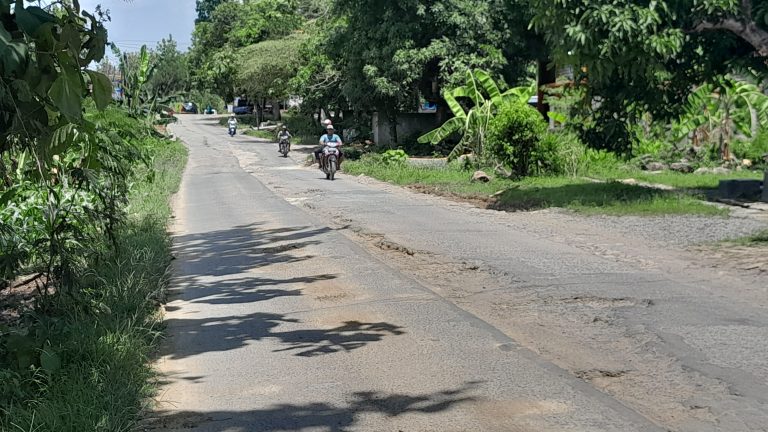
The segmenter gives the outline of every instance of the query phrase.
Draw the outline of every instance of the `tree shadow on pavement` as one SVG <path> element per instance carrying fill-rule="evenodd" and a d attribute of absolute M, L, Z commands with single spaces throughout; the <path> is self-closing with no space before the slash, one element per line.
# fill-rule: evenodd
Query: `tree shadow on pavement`
<path fill-rule="evenodd" d="M 360 429 L 356 427 L 364 415 L 381 415 L 392 418 L 410 414 L 431 414 L 443 412 L 462 404 L 477 401 L 479 397 L 472 395 L 482 382 L 472 381 L 454 389 L 424 394 L 412 395 L 369 391 L 352 393 L 343 407 L 323 402 L 300 404 L 281 404 L 261 410 L 245 411 L 191 412 L 187 411 L 177 412 L 169 411 L 156 413 L 156 416 L 146 421 L 143 430 L 168 431 L 196 430 L 201 432 L 218 431 L 236 432 L 257 431 L 267 432 L 286 431 L 313 431 L 346 432 Z"/>
<path fill-rule="evenodd" d="M 183 299 L 194 303 L 217 305 L 254 303 L 272 300 L 283 297 L 297 297 L 304 294 L 301 288 L 289 289 L 293 286 L 301 286 L 322 281 L 329 281 L 337 278 L 337 275 L 324 274 L 318 275 L 297 277 L 281 279 L 258 277 L 244 277 L 208 283 L 197 278 L 179 278 L 175 281 L 177 285 L 175 292 L 183 292 Z M 264 288 L 278 286 L 283 288 Z"/>
<path fill-rule="evenodd" d="M 308 246 L 320 244 L 319 236 L 332 231 L 328 228 L 297 227 L 274 229 L 260 229 L 258 223 L 225 230 L 176 236 L 174 240 L 174 251 L 182 260 L 176 272 L 182 278 L 196 275 L 223 276 L 238 274 L 260 267 L 281 263 L 293 263 L 311 259 L 313 256 L 297 256 L 296 252 Z"/>
<path fill-rule="evenodd" d="M 302 325 L 300 320 L 289 318 L 282 314 L 266 313 L 255 313 L 244 316 L 217 318 L 191 319 L 169 318 L 166 322 L 174 337 L 174 343 L 166 347 L 164 354 L 173 359 L 185 358 L 209 352 L 223 352 L 242 348 L 250 343 L 270 339 L 287 345 L 272 352 L 292 351 L 296 357 L 312 357 L 344 351 L 349 352 L 381 340 L 388 336 L 404 335 L 405 331 L 401 327 L 384 322 L 372 323 L 349 321 L 330 329 L 302 329 L 277 332 L 276 328 L 284 324 Z"/>

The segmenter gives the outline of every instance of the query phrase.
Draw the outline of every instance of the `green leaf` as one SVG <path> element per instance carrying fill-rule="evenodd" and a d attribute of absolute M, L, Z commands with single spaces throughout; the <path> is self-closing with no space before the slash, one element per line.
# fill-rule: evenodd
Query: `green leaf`
<path fill-rule="evenodd" d="M 92 86 L 92 95 L 98 109 L 103 110 L 109 105 L 112 99 L 112 83 L 106 75 L 94 71 L 88 70 L 87 73 L 90 78 Z"/>
<path fill-rule="evenodd" d="M 28 47 L 21 41 L 13 40 L 11 34 L 2 27 L 0 25 L 0 58 L 2 62 L 1 64 L 6 74 L 9 74 L 13 72 L 20 72 L 27 63 L 27 59 Z"/>
<path fill-rule="evenodd" d="M 48 373 L 55 372 L 61 369 L 61 359 L 57 354 L 52 352 L 48 350 L 44 350 L 41 352 L 40 359 L 41 367 Z"/>
<path fill-rule="evenodd" d="M 500 90 L 498 86 L 489 73 L 483 70 L 476 70 L 475 75 L 477 79 L 480 83 L 495 105 L 499 106 L 502 102 L 502 95 Z"/>
<path fill-rule="evenodd" d="M 48 93 L 55 105 L 61 112 L 62 114 L 71 119 L 79 119 L 82 115 L 82 98 L 83 90 L 82 81 L 80 73 L 74 72 L 64 69 L 52 85 Z"/>
<path fill-rule="evenodd" d="M 22 0 L 17 0 L 14 11 L 16 22 L 20 29 L 29 36 L 35 36 L 36 32 L 44 22 L 38 15 L 42 9 L 34 7 L 25 8 Z"/>
<path fill-rule="evenodd" d="M 418 140 L 419 143 L 429 143 L 434 145 L 439 143 L 454 133 L 459 131 L 465 124 L 465 117 L 453 117 L 442 125 L 442 126 L 422 136 Z"/>
<path fill-rule="evenodd" d="M 466 90 L 462 87 L 460 87 L 451 92 L 447 92 L 444 94 L 444 98 L 447 104 L 454 116 L 459 117 L 467 117 L 463 107 L 461 105 L 456 99 L 458 97 L 463 97 L 464 95 L 463 91 Z"/>

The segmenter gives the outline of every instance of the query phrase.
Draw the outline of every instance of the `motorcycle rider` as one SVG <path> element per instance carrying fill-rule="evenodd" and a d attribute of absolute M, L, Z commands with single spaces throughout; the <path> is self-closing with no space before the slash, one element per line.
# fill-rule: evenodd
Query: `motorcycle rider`
<path fill-rule="evenodd" d="M 325 146 L 329 143 L 335 143 L 337 148 L 343 145 L 341 138 L 335 133 L 335 129 L 332 124 L 328 124 L 326 128 L 326 134 L 322 135 L 319 140 L 320 148 L 314 151 L 314 155 L 320 166 L 322 169 L 322 163 L 320 155 L 321 155 Z M 343 156 L 343 154 L 339 148 L 338 164 L 340 168 Z"/>
<path fill-rule="evenodd" d="M 228 121 L 228 126 L 230 130 L 234 128 L 235 130 L 237 129 L 237 125 L 238 123 L 236 117 L 234 113 L 232 113 Z"/>
<path fill-rule="evenodd" d="M 284 140 L 290 141 L 292 137 L 286 125 L 283 125 L 279 131 L 277 135 L 277 139 L 278 143 L 282 142 Z M 280 152 L 280 150 L 278 147 L 278 152 Z"/>

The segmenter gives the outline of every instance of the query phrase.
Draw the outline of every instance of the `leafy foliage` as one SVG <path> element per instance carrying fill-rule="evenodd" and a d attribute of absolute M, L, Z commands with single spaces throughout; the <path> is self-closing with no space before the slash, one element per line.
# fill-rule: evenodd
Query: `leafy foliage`
<path fill-rule="evenodd" d="M 265 41 L 246 47 L 239 52 L 240 62 L 237 75 L 237 88 L 240 93 L 245 94 L 254 99 L 267 99 L 278 100 L 288 98 L 290 80 L 297 74 L 299 50 L 304 38 L 298 34 L 285 38 Z"/>
<path fill-rule="evenodd" d="M 408 158 L 406 152 L 400 149 L 392 149 L 385 151 L 382 155 L 381 159 L 383 163 L 390 164 L 401 164 L 406 162 Z"/>
<path fill-rule="evenodd" d="M 765 33 L 757 22 L 750 21 L 754 16 L 751 1 L 713 0 L 656 1 L 634 0 L 628 1 L 606 0 L 566 0 L 555 2 L 544 0 L 531 0 L 534 15 L 532 26 L 546 38 L 558 64 L 583 68 L 575 82 L 585 85 L 583 107 L 591 112 L 592 126 L 582 129 L 582 136 L 592 147 L 609 149 L 619 152 L 629 152 L 634 138 L 630 125 L 640 122 L 648 112 L 657 120 L 674 119 L 680 115 L 691 88 L 712 80 L 737 66 L 766 71 L 760 47 L 752 44 L 753 38 L 729 25 L 737 22 L 755 35 Z"/>
<path fill-rule="evenodd" d="M 518 101 L 509 101 L 501 105 L 498 112 L 489 123 L 488 145 L 486 151 L 494 160 L 506 167 L 512 168 L 514 175 L 521 177 L 527 176 L 535 164 L 536 152 L 540 150 L 539 145 L 540 139 L 546 130 L 546 125 L 538 111 Z"/>
<path fill-rule="evenodd" d="M 696 145 L 707 144 L 709 140 L 716 142 L 719 148 L 719 153 L 722 158 L 727 160 L 731 158 L 730 144 L 735 133 L 748 137 L 756 135 L 760 128 L 768 125 L 768 97 L 759 90 L 755 85 L 728 77 L 723 77 L 716 80 L 714 84 L 706 84 L 701 86 L 689 96 L 685 113 L 678 126 L 678 133 L 687 136 L 692 134 Z"/>
<path fill-rule="evenodd" d="M 461 140 L 449 155 L 449 159 L 454 159 L 469 150 L 479 156 L 483 154 L 489 124 L 500 107 L 510 101 L 526 104 L 532 93 L 532 88 L 514 88 L 502 93 L 497 84 L 487 72 L 482 70 L 467 71 L 465 84 L 444 93 L 443 97 L 454 116 L 438 128 L 420 137 L 419 142 L 436 145 L 457 133 L 461 133 Z M 462 100 L 470 106 L 466 110 Z"/>

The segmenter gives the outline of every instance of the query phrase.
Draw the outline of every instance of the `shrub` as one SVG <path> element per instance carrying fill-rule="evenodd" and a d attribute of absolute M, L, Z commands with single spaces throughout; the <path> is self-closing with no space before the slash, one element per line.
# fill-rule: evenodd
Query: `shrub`
<path fill-rule="evenodd" d="M 546 131 L 546 125 L 538 111 L 522 103 L 516 102 L 508 102 L 501 106 L 498 112 L 490 122 L 486 148 L 487 155 L 492 159 L 513 170 L 514 174 L 521 177 L 529 174 L 534 163 L 533 157 L 542 136 Z"/>
<path fill-rule="evenodd" d="M 382 154 L 382 161 L 387 164 L 401 164 L 407 162 L 408 156 L 406 152 L 402 150 L 398 149 L 399 150 L 388 150 Z"/>
<path fill-rule="evenodd" d="M 226 105 L 224 100 L 219 96 L 208 91 L 192 90 L 189 94 L 188 99 L 198 105 L 198 109 L 202 112 L 209 105 L 219 113 L 224 113 L 226 110 Z"/>
<path fill-rule="evenodd" d="M 575 133 L 566 131 L 560 131 L 556 132 L 548 132 L 543 135 L 538 146 L 533 153 L 533 159 L 540 174 L 562 175 L 575 176 L 580 174 L 586 167 L 586 148 Z"/>
<path fill-rule="evenodd" d="M 289 129 L 294 136 L 319 136 L 322 132 L 322 127 L 315 123 L 314 119 L 307 115 L 305 115 L 295 109 L 291 109 L 284 113 L 283 114 L 283 122 Z"/>
<path fill-rule="evenodd" d="M 751 142 L 749 141 L 738 141 L 733 143 L 732 147 L 732 151 L 735 156 L 740 159 L 749 159 L 757 166 L 767 166 L 768 164 L 764 159 L 765 155 L 768 155 L 768 131 L 760 131 Z"/>

